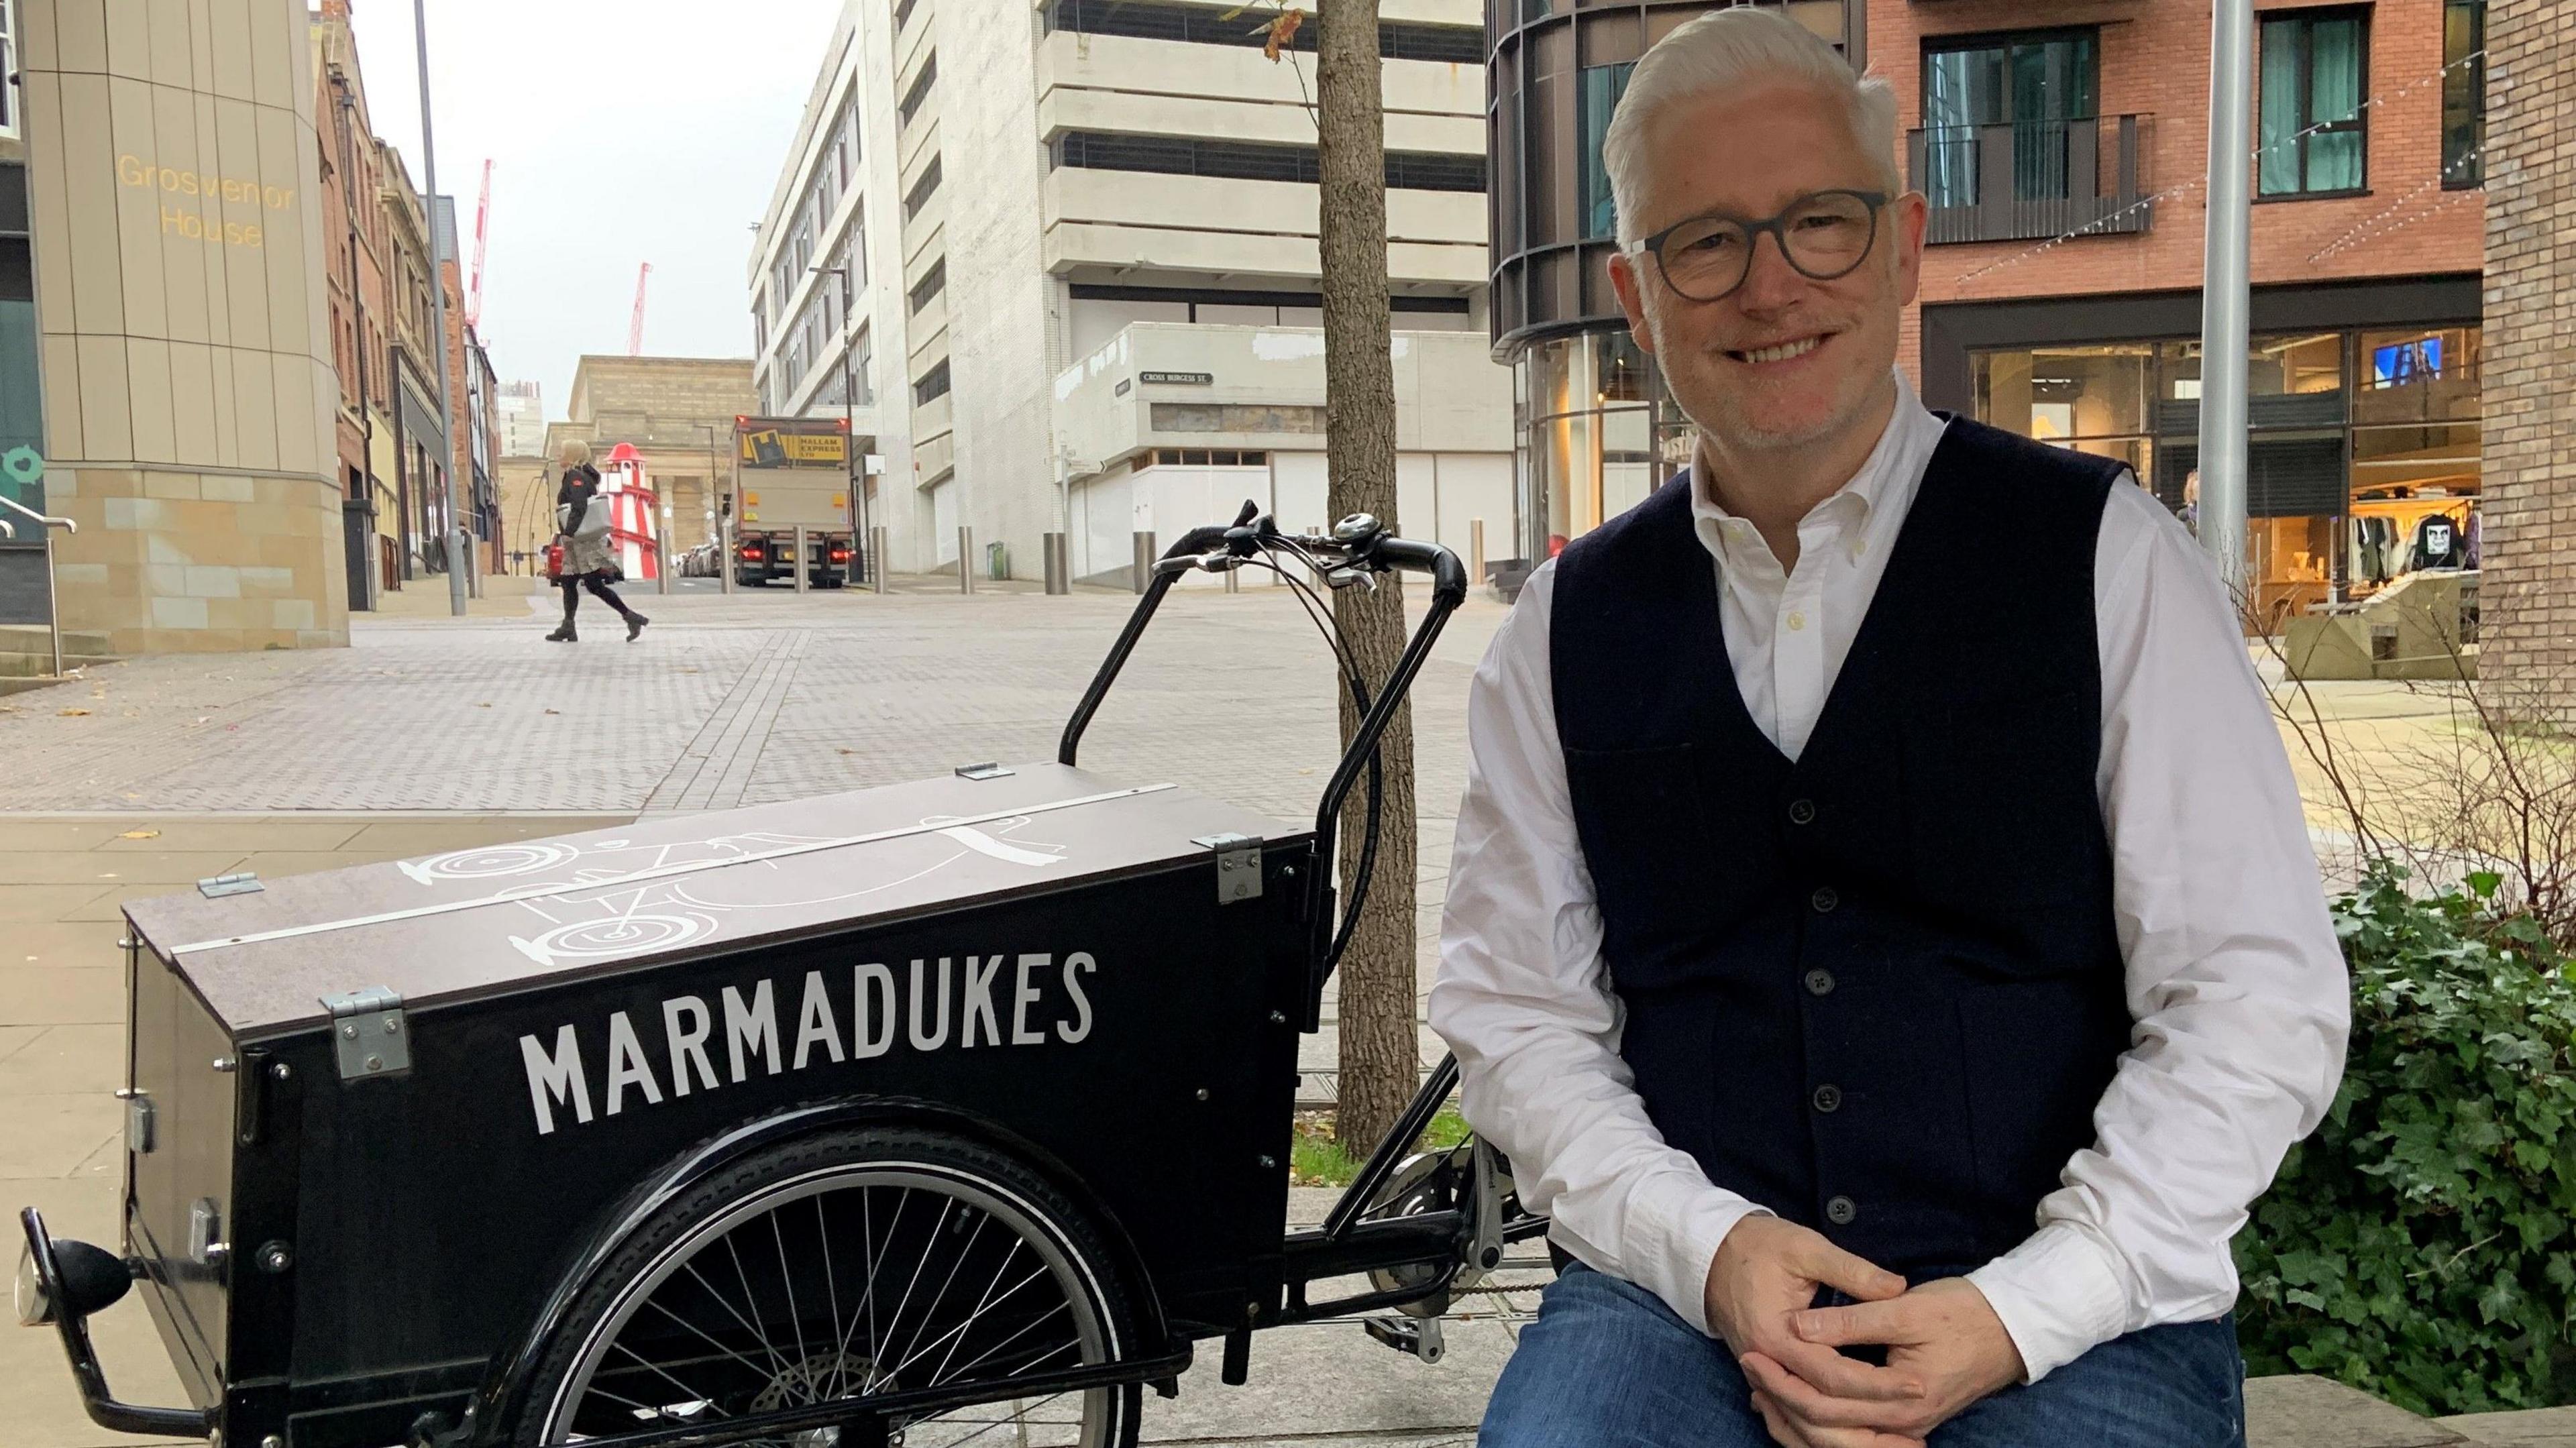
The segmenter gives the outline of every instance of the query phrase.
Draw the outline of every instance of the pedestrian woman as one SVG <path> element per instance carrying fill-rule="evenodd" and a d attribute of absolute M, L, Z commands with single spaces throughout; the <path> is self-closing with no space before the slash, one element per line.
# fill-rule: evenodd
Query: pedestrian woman
<path fill-rule="evenodd" d="M 563 560 L 558 580 L 563 594 L 563 619 L 557 630 L 546 636 L 548 641 L 577 642 L 575 621 L 580 591 L 585 588 L 625 619 L 629 643 L 637 638 L 649 620 L 626 605 L 609 585 L 615 562 L 607 529 L 583 529 L 584 516 L 600 492 L 600 474 L 591 464 L 588 444 L 575 439 L 566 441 L 558 452 L 562 472 L 557 509 Z"/>

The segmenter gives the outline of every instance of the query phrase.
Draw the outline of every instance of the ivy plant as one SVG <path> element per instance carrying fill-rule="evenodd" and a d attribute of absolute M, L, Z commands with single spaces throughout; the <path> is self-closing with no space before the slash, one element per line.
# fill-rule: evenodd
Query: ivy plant
<path fill-rule="evenodd" d="M 2382 865 L 2332 909 L 2353 978 L 2353 1021 L 2346 1075 L 2325 1123 L 2293 1152 L 2233 1245 L 2243 1280 L 2239 1330 L 2250 1372 L 2317 1372 L 2422 1413 L 2456 1413 L 2576 1402 L 2576 1010 L 2564 955 L 2529 921 L 2494 909 L 2495 876 L 2471 875 L 2464 891 L 2411 893 L 2400 869 Z"/>

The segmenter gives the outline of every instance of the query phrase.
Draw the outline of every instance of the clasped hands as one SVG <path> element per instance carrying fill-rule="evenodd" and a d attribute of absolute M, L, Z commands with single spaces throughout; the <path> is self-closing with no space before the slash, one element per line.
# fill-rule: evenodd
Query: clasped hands
<path fill-rule="evenodd" d="M 1771 1436 L 1787 1448 L 1921 1448 L 1933 1429 L 1980 1399 L 2020 1380 L 2025 1369 L 2015 1345 L 1979 1289 L 1964 1279 L 1941 1279 L 1909 1290 L 1904 1279 L 1832 1244 L 1818 1232 L 1768 1215 L 1752 1215 L 1731 1228 L 1712 1264 L 1704 1293 L 1708 1324 L 1737 1356 Z M 1839 1347 L 1883 1345 L 1887 1364 L 1878 1367 L 1840 1353 Z M 1819 1286 L 1834 1288 L 1857 1301 L 1849 1307 L 1812 1307 Z"/>

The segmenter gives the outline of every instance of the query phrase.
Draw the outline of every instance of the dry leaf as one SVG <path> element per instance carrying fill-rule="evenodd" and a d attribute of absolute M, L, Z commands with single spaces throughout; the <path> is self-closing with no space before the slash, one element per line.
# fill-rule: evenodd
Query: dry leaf
<path fill-rule="evenodd" d="M 479 708 L 490 708 L 494 706 L 489 702 L 480 702 L 475 706 Z"/>
<path fill-rule="evenodd" d="M 551 708 L 545 708 L 542 712 L 547 715 L 559 715 L 561 711 Z"/>
<path fill-rule="evenodd" d="M 1291 44 L 1305 17 L 1304 10 L 1292 7 L 1284 11 L 1266 27 L 1267 35 L 1263 48 L 1265 57 L 1275 63 L 1280 59 L 1281 52 Z"/>
<path fill-rule="evenodd" d="M 118 837 L 128 839 L 148 839 L 160 837 L 161 832 L 155 829 L 135 829 L 123 833 Z"/>
<path fill-rule="evenodd" d="M 59 716 L 64 717 L 87 716 L 92 712 L 85 708 L 67 707 L 58 711 Z"/>

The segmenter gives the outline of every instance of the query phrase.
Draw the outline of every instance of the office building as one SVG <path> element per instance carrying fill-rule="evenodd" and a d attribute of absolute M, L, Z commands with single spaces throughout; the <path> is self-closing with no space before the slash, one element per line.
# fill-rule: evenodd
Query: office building
<path fill-rule="evenodd" d="M 1253 499 L 1299 528 L 1326 522 L 1311 24 L 1272 62 L 1262 53 L 1264 15 L 1173 0 L 1053 0 L 1033 11 L 988 0 L 851 0 L 758 238 L 750 276 L 764 411 L 846 416 L 879 470 L 867 495 L 871 522 L 889 528 L 896 570 L 956 567 L 962 527 L 972 529 L 976 569 L 1039 577 L 1043 534 L 1064 531 L 1074 576 L 1124 582 L 1138 532 L 1169 538 Z M 1382 7 L 1391 286 L 1398 390 L 1400 526 L 1470 552 L 1480 522 L 1500 552 L 1513 534 L 1509 373 L 1491 359 L 1484 332 L 1483 35 L 1461 0 L 1406 0 Z"/>

